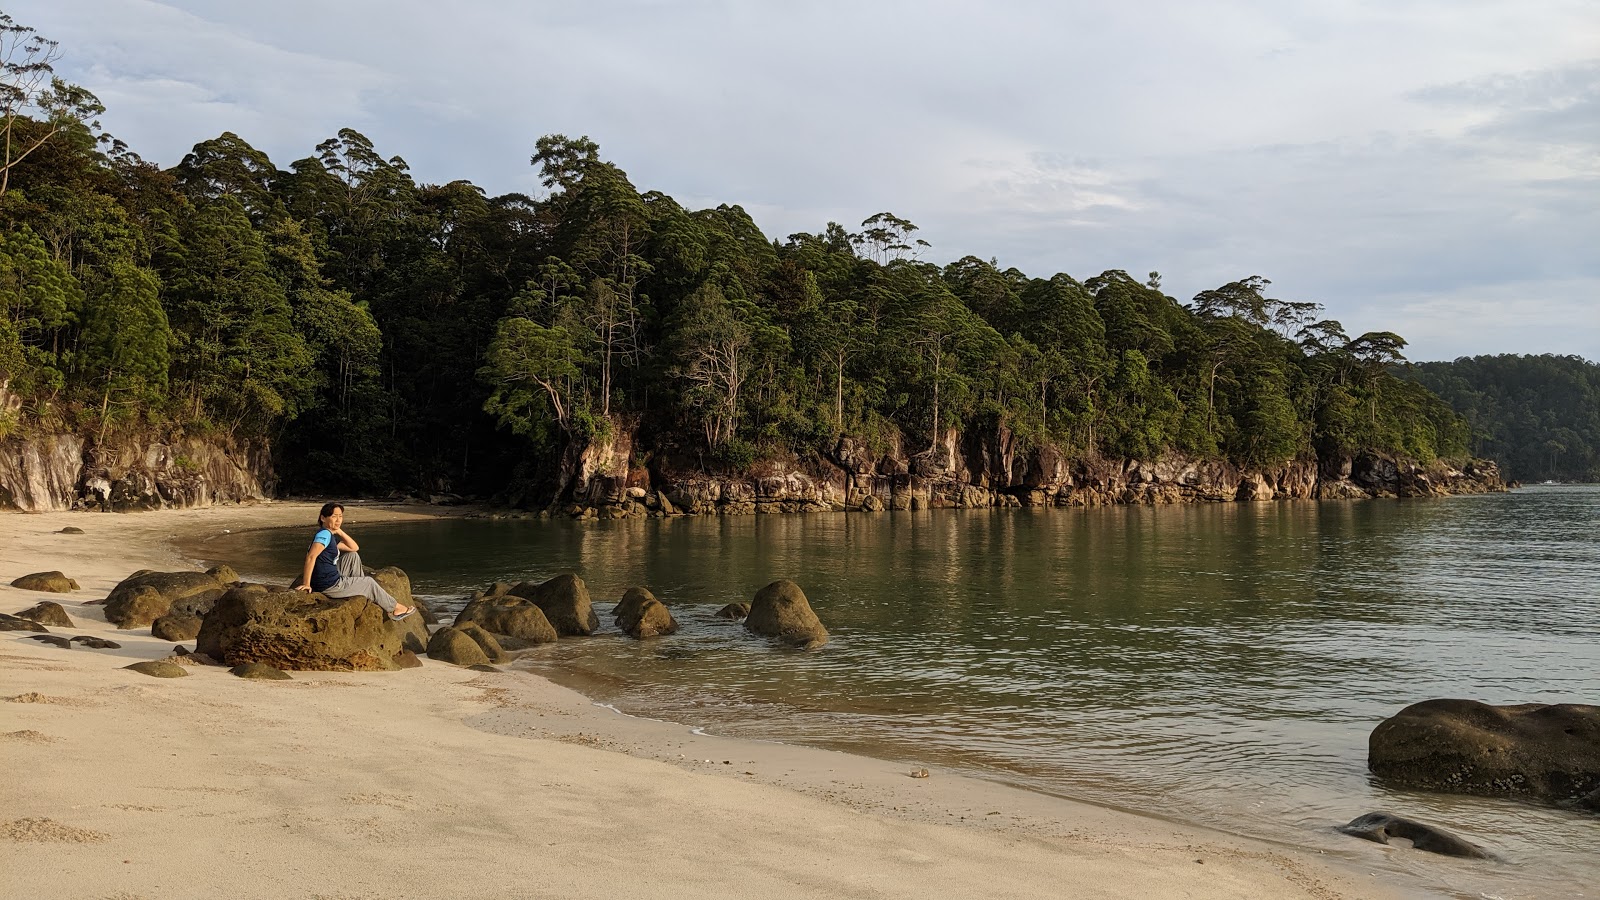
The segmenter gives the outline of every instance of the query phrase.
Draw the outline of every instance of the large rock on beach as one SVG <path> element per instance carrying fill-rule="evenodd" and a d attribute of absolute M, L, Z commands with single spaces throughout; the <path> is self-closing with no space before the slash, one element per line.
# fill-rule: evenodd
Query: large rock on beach
<path fill-rule="evenodd" d="M 169 678 L 187 677 L 188 673 L 182 666 L 163 660 L 149 660 L 122 667 L 151 677 Z"/>
<path fill-rule="evenodd" d="M 60 604 L 53 601 L 42 601 L 35 606 L 17 613 L 17 617 L 30 620 L 40 624 L 71 628 L 73 624 L 65 610 Z"/>
<path fill-rule="evenodd" d="M 458 628 L 469 623 L 476 623 L 491 633 L 517 639 L 523 646 L 552 642 L 558 639 L 558 634 L 542 610 L 527 599 L 506 595 L 500 595 L 471 600 L 456 617 L 454 624 Z"/>
<path fill-rule="evenodd" d="M 0 614 L 0 632 L 15 631 L 27 631 L 41 633 L 48 633 L 48 628 L 41 624 L 32 620 L 8 614 Z"/>
<path fill-rule="evenodd" d="M 790 580 L 778 580 L 764 587 L 754 596 L 744 627 L 753 633 L 774 638 L 784 643 L 813 650 L 825 644 L 829 638 L 828 633 L 813 610 L 799 585 Z"/>
<path fill-rule="evenodd" d="M 128 577 L 113 588 L 105 603 L 106 619 L 123 630 L 151 625 L 157 619 L 174 611 L 202 617 L 209 612 L 213 603 L 222 596 L 226 588 L 215 576 L 203 572 L 157 572 L 145 570 Z"/>
<path fill-rule="evenodd" d="M 402 605 L 416 608 L 423 624 L 437 624 L 438 620 L 426 604 L 414 597 L 408 575 L 400 567 L 390 566 L 371 572 L 371 576 L 379 585 Z"/>
<path fill-rule="evenodd" d="M 565 573 L 540 584 L 521 582 L 510 591 L 510 595 L 525 598 L 541 609 L 558 635 L 563 637 L 592 635 L 600 624 L 585 583 L 582 579 L 571 573 Z"/>
<path fill-rule="evenodd" d="M 478 642 L 469 634 L 452 626 L 448 626 L 433 632 L 426 651 L 430 658 L 460 666 L 469 666 L 488 663 L 488 657 Z"/>
<path fill-rule="evenodd" d="M 509 661 L 510 657 L 494 635 L 475 623 L 466 623 L 460 626 L 455 626 L 457 630 L 471 638 L 482 650 L 489 663 L 496 664 L 502 664 Z"/>
<path fill-rule="evenodd" d="M 1369 768 L 1375 775 L 1397 785 L 1461 793 L 1515 796 L 1600 811 L 1600 710 L 1600 706 L 1574 704 L 1493 706 L 1469 700 L 1437 699 L 1411 705 L 1375 728 L 1369 739 Z"/>
<path fill-rule="evenodd" d="M 196 650 L 228 665 L 257 661 L 284 670 L 365 671 L 397 669 L 396 656 L 404 647 L 402 623 L 390 622 L 385 611 L 364 597 L 332 599 L 316 593 L 235 589 L 224 594 L 204 620 L 196 641 Z"/>
<path fill-rule="evenodd" d="M 12 581 L 10 586 L 25 590 L 58 593 L 69 593 L 80 589 L 78 584 L 63 573 L 58 571 L 51 571 L 31 574 L 22 576 Z"/>

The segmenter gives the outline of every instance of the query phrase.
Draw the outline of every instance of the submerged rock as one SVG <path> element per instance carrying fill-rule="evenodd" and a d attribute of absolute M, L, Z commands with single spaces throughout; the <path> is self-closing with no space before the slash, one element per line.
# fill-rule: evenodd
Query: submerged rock
<path fill-rule="evenodd" d="M 1342 833 L 1387 845 L 1392 837 L 1409 840 L 1416 849 L 1454 857 L 1478 859 L 1489 859 L 1491 855 L 1480 847 L 1438 827 L 1380 812 L 1374 812 L 1362 816 L 1337 829 Z"/>
<path fill-rule="evenodd" d="M 789 580 L 779 580 L 769 584 L 756 594 L 743 627 L 753 633 L 778 639 L 784 643 L 809 649 L 821 647 L 830 637 L 813 610 L 799 585 Z"/>
<path fill-rule="evenodd" d="M 1562 804 L 1582 805 L 1600 788 L 1600 706 L 1574 704 L 1493 706 L 1469 700 L 1439 699 L 1413 704 L 1376 727 L 1369 738 L 1369 769 L 1376 775 L 1397 785 L 1471 794 L 1509 795 Z"/>
<path fill-rule="evenodd" d="M 715 613 L 715 617 L 724 619 L 735 620 L 740 620 L 749 616 L 751 605 L 745 602 L 734 602 L 726 605 Z"/>

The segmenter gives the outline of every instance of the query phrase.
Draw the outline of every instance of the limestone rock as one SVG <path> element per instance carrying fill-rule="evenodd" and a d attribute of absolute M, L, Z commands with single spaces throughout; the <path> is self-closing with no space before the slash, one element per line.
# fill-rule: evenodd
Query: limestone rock
<path fill-rule="evenodd" d="M 196 641 L 196 651 L 231 665 L 247 662 L 260 662 L 285 670 L 372 671 L 396 669 L 395 657 L 403 648 L 400 630 L 393 628 L 382 608 L 362 597 L 332 599 L 316 593 L 293 591 L 261 592 L 237 589 L 225 593 L 204 620 Z"/>
<path fill-rule="evenodd" d="M 170 613 L 157 619 L 152 623 L 151 632 L 154 637 L 175 643 L 194 639 L 198 636 L 202 622 L 200 617 L 176 613 Z"/>
<path fill-rule="evenodd" d="M 427 653 L 430 658 L 461 666 L 469 666 L 488 663 L 488 658 L 479 644 L 468 634 L 452 626 L 448 626 L 433 633 L 427 648 Z"/>
<path fill-rule="evenodd" d="M 105 603 L 106 619 L 124 630 L 151 625 L 155 619 L 175 611 L 201 616 L 209 612 L 212 605 L 225 591 L 224 585 L 210 574 L 199 572 L 163 572 L 141 571 L 124 580 L 113 588 Z"/>
<path fill-rule="evenodd" d="M 1442 828 L 1380 812 L 1374 812 L 1362 816 L 1337 829 L 1342 833 L 1387 845 L 1391 837 L 1409 840 L 1414 848 L 1444 855 L 1464 858 L 1481 859 L 1492 858 L 1484 849 L 1463 839 Z"/>
<path fill-rule="evenodd" d="M 751 605 L 745 602 L 736 602 L 725 605 L 715 613 L 715 617 L 724 619 L 737 620 L 741 620 L 749 616 Z"/>
<path fill-rule="evenodd" d="M 1439 699 L 1413 704 L 1376 727 L 1369 738 L 1369 767 L 1374 774 L 1397 785 L 1463 793 L 1519 796 L 1542 801 L 1577 805 L 1600 788 L 1600 706 L 1574 704 L 1493 706 L 1469 700 Z"/>
<path fill-rule="evenodd" d="M 778 580 L 761 589 L 755 596 L 744 624 L 745 628 L 753 633 L 778 639 L 784 643 L 809 649 L 820 647 L 828 641 L 828 633 L 813 610 L 799 585 L 790 580 Z"/>
<path fill-rule="evenodd" d="M 541 609 L 559 636 L 590 636 L 599 626 L 599 619 L 594 611 L 588 590 L 582 579 L 571 573 L 565 573 L 540 584 L 522 582 L 512 589 L 511 595 L 526 598 Z"/>
<path fill-rule="evenodd" d="M 493 635 L 477 624 L 469 622 L 455 628 L 468 636 L 477 643 L 490 663 L 497 664 L 508 662 L 510 658 L 502 646 Z"/>
<path fill-rule="evenodd" d="M 58 593 L 69 593 L 80 589 L 78 584 L 59 571 L 51 571 L 31 574 L 22 576 L 12 581 L 11 586 L 25 590 Z"/>
<path fill-rule="evenodd" d="M 229 670 L 231 674 L 242 678 L 264 680 L 292 680 L 290 675 L 280 669 L 258 662 L 246 662 L 235 666 Z"/>
<path fill-rule="evenodd" d="M 71 628 L 73 623 L 62 606 L 54 601 L 43 601 L 30 608 L 17 613 L 17 617 L 30 620 L 40 624 Z"/>
<path fill-rule="evenodd" d="M 632 607 L 617 618 L 617 624 L 624 632 L 637 639 L 674 634 L 680 627 L 665 605 L 652 597 L 639 604 Z"/>
<path fill-rule="evenodd" d="M 454 624 L 458 628 L 466 623 L 475 622 L 490 632 L 533 644 L 548 643 L 558 639 L 558 634 L 542 610 L 525 598 L 502 595 L 470 601 L 456 617 Z"/>
<path fill-rule="evenodd" d="M 151 660 L 128 665 L 123 668 L 154 677 L 165 678 L 187 677 L 188 673 L 182 666 L 162 660 Z"/>

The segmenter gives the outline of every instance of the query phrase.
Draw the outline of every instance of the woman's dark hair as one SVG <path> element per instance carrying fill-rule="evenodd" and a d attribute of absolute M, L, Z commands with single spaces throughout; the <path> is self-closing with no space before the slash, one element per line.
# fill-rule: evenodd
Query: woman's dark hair
<path fill-rule="evenodd" d="M 322 506 L 319 515 L 318 522 L 319 528 L 322 524 L 322 520 L 331 515 L 336 510 L 344 510 L 343 504 L 336 502 L 328 502 Z"/>

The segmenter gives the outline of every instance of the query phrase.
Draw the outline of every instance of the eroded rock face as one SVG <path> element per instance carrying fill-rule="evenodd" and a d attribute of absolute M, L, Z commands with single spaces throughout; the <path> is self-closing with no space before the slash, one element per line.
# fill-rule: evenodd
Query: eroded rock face
<path fill-rule="evenodd" d="M 12 581 L 10 586 L 25 590 L 58 593 L 69 593 L 80 589 L 78 584 L 63 573 L 58 571 L 51 571 L 31 574 L 22 576 Z"/>
<path fill-rule="evenodd" d="M 173 612 L 204 617 L 216 599 L 223 595 L 225 586 L 212 575 L 201 572 L 163 572 L 141 571 L 122 581 L 110 593 L 104 607 L 107 620 L 124 630 L 151 625 L 156 619 Z"/>
<path fill-rule="evenodd" d="M 52 601 L 43 601 L 35 606 L 17 613 L 17 617 L 30 620 L 43 625 L 49 625 L 68 628 L 72 627 L 72 622 L 65 610 L 60 604 Z"/>
<path fill-rule="evenodd" d="M 468 623 L 477 623 L 489 632 L 513 638 L 528 645 L 552 642 L 560 637 L 542 610 L 525 598 L 506 595 L 499 595 L 470 601 L 457 616 L 453 625 L 458 628 Z"/>
<path fill-rule="evenodd" d="M 778 580 L 761 589 L 755 596 L 744 624 L 745 628 L 756 634 L 774 638 L 791 645 L 814 649 L 827 643 L 828 633 L 813 610 L 799 585 L 790 580 Z"/>
<path fill-rule="evenodd" d="M 1469 700 L 1439 699 L 1413 704 L 1379 725 L 1369 737 L 1369 767 L 1375 775 L 1399 785 L 1462 793 L 1519 796 L 1558 804 L 1583 805 L 1600 812 L 1600 804 L 1592 803 L 1600 789 L 1600 707 L 1576 704 L 1493 706 Z"/>
<path fill-rule="evenodd" d="M 364 598 L 330 599 L 320 594 L 291 591 L 256 591 L 235 589 L 224 594 L 205 617 L 196 641 L 196 651 L 231 665 L 256 661 L 284 670 L 359 671 L 391 670 L 397 668 L 395 657 L 404 648 L 402 631 L 377 605 Z"/>
<path fill-rule="evenodd" d="M 1489 854 L 1482 848 L 1453 834 L 1445 829 L 1381 812 L 1374 812 L 1362 816 L 1339 828 L 1342 833 L 1387 845 L 1391 837 L 1409 840 L 1416 849 L 1454 857 L 1480 859 L 1491 858 Z"/>
<path fill-rule="evenodd" d="M 599 626 L 599 618 L 593 610 L 590 595 L 582 579 L 571 573 L 565 573 L 540 584 L 525 582 L 516 585 L 510 592 L 510 596 L 523 597 L 541 609 L 558 635 L 563 637 L 591 635 Z"/>

